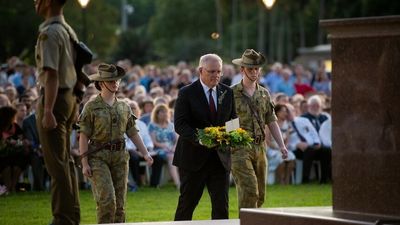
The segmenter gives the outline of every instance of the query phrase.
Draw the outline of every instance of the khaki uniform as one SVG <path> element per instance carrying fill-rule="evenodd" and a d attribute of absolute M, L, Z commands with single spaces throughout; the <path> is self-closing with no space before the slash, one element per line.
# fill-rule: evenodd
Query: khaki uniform
<path fill-rule="evenodd" d="M 233 149 L 232 154 L 232 174 L 235 181 L 238 194 L 239 208 L 255 208 L 259 207 L 264 203 L 265 195 L 265 186 L 267 162 L 265 153 L 266 145 L 262 134 L 265 130 L 260 128 L 256 118 L 253 114 L 244 95 L 242 83 L 239 83 L 232 87 L 234 94 L 235 103 L 237 115 L 240 120 L 240 127 L 244 129 L 251 134 L 255 141 L 252 145 L 252 147 L 248 147 Z M 274 107 L 270 95 L 266 89 L 258 85 L 253 96 L 250 97 L 254 110 L 257 111 L 263 126 L 269 123 L 277 120 L 274 110 Z"/>
<path fill-rule="evenodd" d="M 111 151 L 107 148 L 88 155 L 88 161 L 92 171 L 92 176 L 90 179 L 92 183 L 92 191 L 97 204 L 97 217 L 98 223 L 120 223 L 125 222 L 125 206 L 127 186 L 129 153 L 125 149 L 123 144 L 122 148 Z M 86 104 L 79 119 L 80 131 L 86 135 L 90 139 L 89 149 L 94 148 L 94 145 L 108 142 L 116 140 L 124 140 L 124 132 L 130 137 L 138 132 L 135 126 L 135 117 L 132 113 L 130 108 L 124 101 L 116 100 L 113 106 L 110 106 L 103 101 L 99 94 L 95 99 Z"/>
<path fill-rule="evenodd" d="M 39 77 L 39 83 L 42 89 L 45 83 L 44 68 L 50 68 L 56 70 L 58 74 L 59 87 L 53 112 L 57 122 L 57 128 L 49 130 L 43 129 L 41 122 L 43 118 L 44 106 L 44 97 L 42 93 L 37 110 L 37 126 L 41 145 L 43 150 L 45 163 L 47 170 L 51 177 L 52 210 L 53 218 L 53 223 L 57 225 L 72 224 L 79 224 L 80 220 L 79 192 L 74 170 L 74 164 L 70 152 L 70 137 L 72 125 L 76 110 L 76 99 L 73 93 L 73 88 L 76 82 L 76 75 L 73 56 L 75 53 L 67 31 L 60 23 L 64 24 L 68 28 L 72 34 L 75 34 L 65 21 L 63 16 L 57 16 L 49 19 L 42 23 L 39 28 L 40 33 L 37 42 L 35 55 Z"/>

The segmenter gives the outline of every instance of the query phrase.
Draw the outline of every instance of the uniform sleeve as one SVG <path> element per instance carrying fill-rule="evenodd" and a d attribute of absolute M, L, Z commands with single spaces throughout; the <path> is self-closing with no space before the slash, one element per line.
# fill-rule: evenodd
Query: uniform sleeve
<path fill-rule="evenodd" d="M 128 120 L 126 130 L 126 134 L 130 137 L 138 133 L 138 131 L 135 125 L 136 125 L 135 120 L 137 119 L 135 115 L 132 112 L 129 106 L 127 107 L 128 115 Z"/>
<path fill-rule="evenodd" d="M 91 115 L 90 105 L 86 104 L 82 112 L 79 117 L 79 121 L 78 121 L 80 128 L 80 132 L 84 133 L 86 136 L 90 137 L 92 136 L 93 128 L 93 122 L 94 124 L 92 113 Z"/>
<path fill-rule="evenodd" d="M 268 124 L 272 122 L 277 121 L 277 119 L 274 108 L 276 107 L 274 106 L 273 101 L 272 103 L 269 97 L 269 100 L 267 104 L 267 110 L 265 116 L 265 120 L 266 124 Z"/>
<path fill-rule="evenodd" d="M 58 35 L 55 30 L 54 30 L 50 28 L 45 31 L 42 32 L 39 36 L 39 44 L 38 42 L 40 52 L 38 53 L 41 55 L 41 59 L 39 67 L 44 68 L 50 68 L 55 70 L 58 71 L 60 59 L 60 50 L 61 48 Z"/>

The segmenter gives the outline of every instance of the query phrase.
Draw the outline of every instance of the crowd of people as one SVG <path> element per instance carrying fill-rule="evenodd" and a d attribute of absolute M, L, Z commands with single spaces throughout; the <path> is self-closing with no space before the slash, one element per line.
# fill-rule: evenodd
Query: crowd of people
<path fill-rule="evenodd" d="M 10 58 L 0 68 L 0 196 L 23 189 L 17 185 L 27 168 L 31 168 L 33 178 L 31 182 L 33 190 L 44 190 L 47 186 L 51 193 L 52 224 L 79 224 L 81 220 L 79 189 L 91 186 L 96 205 L 98 223 L 125 223 L 125 206 L 127 190 L 134 191 L 147 182 L 152 187 L 159 187 L 164 164 L 180 194 L 174 220 L 190 220 L 206 186 L 211 200 L 211 219 L 229 219 L 229 185 L 231 173 L 237 187 L 239 209 L 261 207 L 264 202 L 266 179 L 270 183 L 289 184 L 296 168 L 296 180 L 305 183 L 310 182 L 310 173 L 315 160 L 320 164 L 319 182 L 325 183 L 331 180 L 331 121 L 329 113 L 330 78 L 323 65 L 316 71 L 305 70 L 302 65 L 283 65 L 277 62 L 263 76 L 262 69 L 267 59 L 260 53 L 252 49 L 246 49 L 241 58 L 233 59 L 232 64 L 223 62 L 220 56 L 209 53 L 201 56 L 197 67 L 182 62 L 164 67 L 150 64 L 143 67 L 126 59 L 110 64 L 95 60 L 83 69 L 90 77 L 82 76 L 82 48 L 73 29 L 64 19 L 63 10 L 66 0 L 34 0 L 35 12 L 45 19 L 40 26 L 35 51 L 36 66 L 28 65 L 15 56 Z M 248 132 L 254 140 L 250 146 L 222 151 L 216 145 L 210 149 L 197 139 L 197 130 L 212 126 L 224 126 L 226 122 L 238 118 L 242 129 Z M 145 166 L 149 167 L 150 179 L 144 179 L 141 161 L 146 161 Z M 132 179 L 128 182 L 129 171 Z M 84 83 L 87 90 L 82 89 Z"/>
<path fill-rule="evenodd" d="M 323 67 L 314 72 L 304 70 L 302 65 L 291 66 L 274 63 L 257 82 L 269 90 L 275 105 L 275 111 L 284 140 L 289 152 L 288 159 L 282 160 L 275 140 L 268 133 L 266 138 L 267 146 L 268 170 L 270 174 L 276 172 L 275 183 L 288 184 L 295 168 L 295 159 L 303 160 L 303 178 L 300 182 L 308 182 L 314 159 L 321 162 L 321 182 L 326 182 L 330 178 L 329 173 L 331 140 L 330 136 L 331 128 L 330 107 L 330 77 Z M 198 77 L 194 67 L 182 61 L 174 65 L 162 67 L 151 64 L 143 66 L 133 65 L 128 59 L 116 62 L 126 70 L 126 76 L 122 81 L 117 94 L 118 98 L 125 99 L 138 119 L 137 125 L 146 146 L 154 157 L 154 163 L 151 170 L 150 181 L 145 180 L 145 168 L 138 165 L 143 158 L 134 145 L 127 138 L 126 145 L 130 155 L 130 171 L 133 179 L 129 182 L 131 191 L 148 182 L 151 187 L 158 187 L 164 163 L 176 186 L 179 187 L 180 182 L 176 168 L 172 164 L 172 159 L 178 135 L 174 132 L 173 121 L 174 106 L 179 89 L 195 81 Z M 2 144 L 0 154 L 2 175 L 0 192 L 4 193 L 17 190 L 23 173 L 30 166 L 32 173 L 31 190 L 46 190 L 46 182 L 49 178 L 45 169 L 35 122 L 36 106 L 39 94 L 38 88 L 36 84 L 37 78 L 36 68 L 25 63 L 16 57 L 11 57 L 2 66 L 0 74 L 0 93 Z M 223 64 L 223 76 L 221 82 L 229 86 L 239 83 L 242 77 L 237 69 L 231 64 Z M 79 108 L 82 110 L 85 103 L 98 94 L 98 90 L 91 84 L 87 89 Z M 99 63 L 95 61 L 86 68 L 87 73 L 94 73 Z M 88 187 L 87 180 L 81 176 L 81 188 Z M 76 134 L 71 136 L 72 143 L 78 143 Z M 78 156 L 77 147 L 71 149 L 73 155 Z M 18 160 L 10 160 L 11 156 Z"/>

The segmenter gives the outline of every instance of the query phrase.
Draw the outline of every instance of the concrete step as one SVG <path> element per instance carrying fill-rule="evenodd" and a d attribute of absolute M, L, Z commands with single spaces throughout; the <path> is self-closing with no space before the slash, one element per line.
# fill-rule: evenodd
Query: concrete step
<path fill-rule="evenodd" d="M 239 219 L 230 219 L 228 220 L 205 220 L 185 221 L 179 221 L 159 222 L 148 222 L 128 223 L 124 223 L 124 225 L 187 225 L 185 224 L 190 225 L 240 225 L 240 223 Z"/>
<path fill-rule="evenodd" d="M 330 207 L 288 207 L 286 208 L 276 208 L 244 209 L 240 209 L 240 224 L 243 225 L 285 225 L 321 225 L 319 224 L 328 225 L 375 225 L 377 220 L 397 221 L 393 223 L 390 222 L 382 224 L 400 224 L 400 218 L 387 217 L 378 215 L 373 215 L 335 211 Z"/>

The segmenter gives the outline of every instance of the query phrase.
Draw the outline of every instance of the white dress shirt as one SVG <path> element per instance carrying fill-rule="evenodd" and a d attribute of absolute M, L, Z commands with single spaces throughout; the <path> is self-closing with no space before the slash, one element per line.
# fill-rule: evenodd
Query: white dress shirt
<path fill-rule="evenodd" d="M 331 148 L 332 146 L 332 122 L 330 118 L 328 120 L 324 121 L 321 125 L 319 132 L 319 135 L 323 146 Z"/>
<path fill-rule="evenodd" d="M 209 104 L 209 92 L 210 88 L 204 84 L 201 80 L 200 78 L 200 81 L 203 88 L 204 93 Z M 219 104 L 215 104 L 217 103 L 217 94 L 216 89 L 218 88 L 214 87 L 212 88 L 213 92 L 212 90 L 212 95 L 214 102 L 216 111 L 217 109 L 218 111 L 217 106 Z"/>
<path fill-rule="evenodd" d="M 304 138 L 308 145 L 311 146 L 315 144 L 321 144 L 321 141 L 318 133 L 312 124 L 307 118 L 301 117 L 295 117 L 293 122 L 294 122 L 298 131 Z M 301 140 L 300 136 L 297 133 L 293 127 L 292 131 L 290 135 L 289 148 L 292 151 L 296 150 L 296 146 Z"/>

